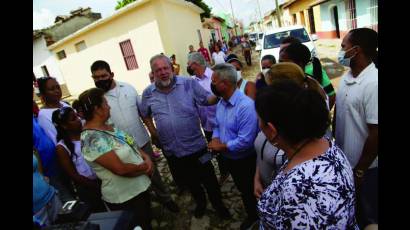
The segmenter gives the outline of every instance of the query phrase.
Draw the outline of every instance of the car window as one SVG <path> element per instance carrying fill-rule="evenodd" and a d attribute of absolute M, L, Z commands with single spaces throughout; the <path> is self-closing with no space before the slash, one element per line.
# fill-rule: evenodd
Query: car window
<path fill-rule="evenodd" d="M 265 36 L 264 41 L 264 49 L 270 49 L 280 47 L 281 41 L 285 38 L 289 36 L 291 36 L 299 39 L 302 43 L 310 41 L 307 31 L 303 28 L 300 29 L 298 29 L 280 32 L 268 35 Z"/>
<path fill-rule="evenodd" d="M 263 37 L 263 33 L 259 34 L 259 39 L 262 39 Z"/>

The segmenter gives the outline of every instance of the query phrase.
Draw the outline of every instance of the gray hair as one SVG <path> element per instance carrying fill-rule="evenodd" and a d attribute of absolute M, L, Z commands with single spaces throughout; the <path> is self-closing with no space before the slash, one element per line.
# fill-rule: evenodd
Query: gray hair
<path fill-rule="evenodd" d="M 166 60 L 166 62 L 170 65 L 168 66 L 172 67 L 172 63 L 170 59 L 171 58 L 169 58 L 166 56 L 162 54 L 158 54 L 154 56 L 150 59 L 150 63 L 151 71 L 153 71 L 153 65 L 154 61 L 156 61 L 158 59 L 162 59 Z"/>
<path fill-rule="evenodd" d="M 232 85 L 236 87 L 237 79 L 237 73 L 236 69 L 232 64 L 226 63 L 220 63 L 222 64 L 218 64 L 212 67 L 212 70 L 218 75 L 221 80 L 227 80 L 232 83 Z"/>
<path fill-rule="evenodd" d="M 201 53 L 197 52 L 194 52 L 188 55 L 188 63 L 189 61 L 197 63 L 202 66 L 205 67 L 206 67 L 206 63 L 205 59 Z"/>

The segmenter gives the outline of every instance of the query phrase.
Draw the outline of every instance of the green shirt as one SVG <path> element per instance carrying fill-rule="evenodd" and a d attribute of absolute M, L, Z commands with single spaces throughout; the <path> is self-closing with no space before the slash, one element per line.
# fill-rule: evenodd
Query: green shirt
<path fill-rule="evenodd" d="M 87 162 L 92 168 L 96 174 L 102 181 L 101 189 L 102 195 L 102 199 L 110 203 L 123 203 L 133 198 L 139 194 L 147 190 L 150 185 L 151 181 L 146 175 L 142 175 L 135 177 L 126 177 L 117 175 L 95 162 L 97 158 L 113 150 L 122 162 L 127 163 L 140 164 L 144 162 L 139 152 L 137 154 L 137 148 L 132 137 L 124 132 L 115 128 L 114 132 L 106 131 L 84 130 L 81 134 L 82 152 Z M 129 146 L 127 142 L 132 145 L 134 149 Z M 109 133 L 116 136 L 115 138 L 107 133 Z"/>
<path fill-rule="evenodd" d="M 330 96 L 335 95 L 335 91 L 327 74 L 325 70 L 322 67 L 322 82 L 320 82 L 320 84 L 325 91 L 328 96 Z M 310 75 L 313 76 L 313 65 L 314 64 L 310 63 L 309 64 L 305 66 L 305 73 Z"/>

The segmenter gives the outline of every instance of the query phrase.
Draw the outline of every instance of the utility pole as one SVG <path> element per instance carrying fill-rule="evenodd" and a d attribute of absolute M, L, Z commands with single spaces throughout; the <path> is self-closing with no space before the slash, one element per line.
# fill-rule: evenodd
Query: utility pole
<path fill-rule="evenodd" d="M 236 28 L 236 21 L 234 15 L 232 4 L 232 0 L 230 0 L 230 2 L 232 14 L 234 25 L 234 27 L 235 35 L 238 36 Z"/>
<path fill-rule="evenodd" d="M 260 7 L 259 0 L 257 0 L 258 8 L 259 10 L 260 22 L 262 25 L 260 27 L 263 33 L 264 31 L 263 23 Z"/>
<path fill-rule="evenodd" d="M 282 27 L 282 23 L 281 16 L 282 13 L 278 3 L 278 0 L 275 0 L 276 7 L 276 11 L 278 23 L 279 27 Z"/>

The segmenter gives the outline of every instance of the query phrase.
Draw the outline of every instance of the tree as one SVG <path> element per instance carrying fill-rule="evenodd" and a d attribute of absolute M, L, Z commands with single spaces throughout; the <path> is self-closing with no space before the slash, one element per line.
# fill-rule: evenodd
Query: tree
<path fill-rule="evenodd" d="M 136 1 L 137 0 L 120 0 L 122 1 L 117 1 L 117 6 L 116 4 L 115 10 L 117 10 L 124 7 L 129 4 Z"/>
<path fill-rule="evenodd" d="M 200 15 L 201 17 L 201 21 L 204 17 L 208 17 L 209 19 L 211 12 L 211 8 L 205 3 L 201 0 L 186 0 L 184 1 L 190 2 L 201 8 L 201 9 L 205 12 Z M 119 0 L 121 1 L 117 1 L 117 4 L 115 8 L 116 10 L 120 9 L 129 4 L 136 1 L 137 0 Z"/>

